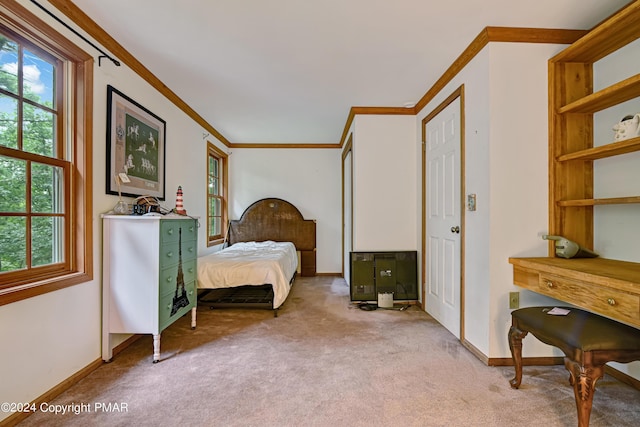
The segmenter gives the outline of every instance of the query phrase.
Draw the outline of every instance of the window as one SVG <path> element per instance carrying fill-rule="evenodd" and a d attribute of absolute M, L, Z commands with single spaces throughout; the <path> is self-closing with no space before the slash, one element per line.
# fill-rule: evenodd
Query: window
<path fill-rule="evenodd" d="M 11 3 L 0 7 L 0 305 L 90 280 L 92 273 L 91 248 L 91 147 L 90 140 L 92 58 L 68 42 L 19 5 Z"/>
<path fill-rule="evenodd" d="M 207 159 L 207 228 L 208 246 L 219 244 L 224 241 L 226 231 L 225 227 L 227 214 L 227 155 L 212 144 L 208 142 L 207 147 L 208 152 Z"/>

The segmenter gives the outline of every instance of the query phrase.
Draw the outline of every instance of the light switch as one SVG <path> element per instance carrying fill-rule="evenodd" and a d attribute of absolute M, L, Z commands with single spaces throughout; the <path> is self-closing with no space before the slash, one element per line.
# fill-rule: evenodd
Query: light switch
<path fill-rule="evenodd" d="M 469 194 L 467 197 L 467 210 L 470 211 L 475 211 L 476 209 L 476 194 Z"/>

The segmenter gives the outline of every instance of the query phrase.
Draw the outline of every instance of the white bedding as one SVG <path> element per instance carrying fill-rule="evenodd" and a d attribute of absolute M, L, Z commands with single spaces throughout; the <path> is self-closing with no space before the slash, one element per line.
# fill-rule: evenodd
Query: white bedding
<path fill-rule="evenodd" d="M 218 252 L 204 256 L 198 258 L 198 288 L 226 288 L 247 285 L 257 285 L 272 284 L 274 292 L 274 309 L 279 307 L 285 301 L 290 289 L 290 281 L 299 264 L 295 246 L 290 242 L 282 242 L 266 241 L 264 242 L 245 242 L 237 243 Z"/>

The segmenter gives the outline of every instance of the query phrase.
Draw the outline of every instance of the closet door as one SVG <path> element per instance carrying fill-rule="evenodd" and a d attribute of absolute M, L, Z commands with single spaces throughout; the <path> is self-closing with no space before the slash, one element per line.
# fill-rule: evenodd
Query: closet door
<path fill-rule="evenodd" d="M 425 252 L 426 257 L 425 292 L 426 311 L 458 338 L 460 338 L 461 298 L 461 205 L 461 139 L 460 98 L 458 97 L 426 123 L 425 160 L 425 210 L 426 215 Z"/>

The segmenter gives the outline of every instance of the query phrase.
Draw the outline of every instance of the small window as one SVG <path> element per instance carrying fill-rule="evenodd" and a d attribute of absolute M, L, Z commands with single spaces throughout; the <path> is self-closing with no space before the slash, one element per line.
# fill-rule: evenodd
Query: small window
<path fill-rule="evenodd" d="M 207 159 L 207 226 L 208 246 L 219 244 L 224 241 L 226 231 L 227 213 L 227 154 L 208 142 L 207 147 L 208 152 Z"/>
<path fill-rule="evenodd" d="M 91 115 L 90 80 L 92 58 L 78 49 L 48 27 L 28 22 L 29 13 L 18 4 L 4 4 L 0 9 L 0 305 L 86 281 L 91 279 L 91 222 L 90 192 L 91 180 L 89 159 L 91 151 L 90 140 L 84 139 Z M 19 12 L 25 20 L 18 22 L 4 12 Z M 42 22 L 34 18 L 32 22 Z"/>

